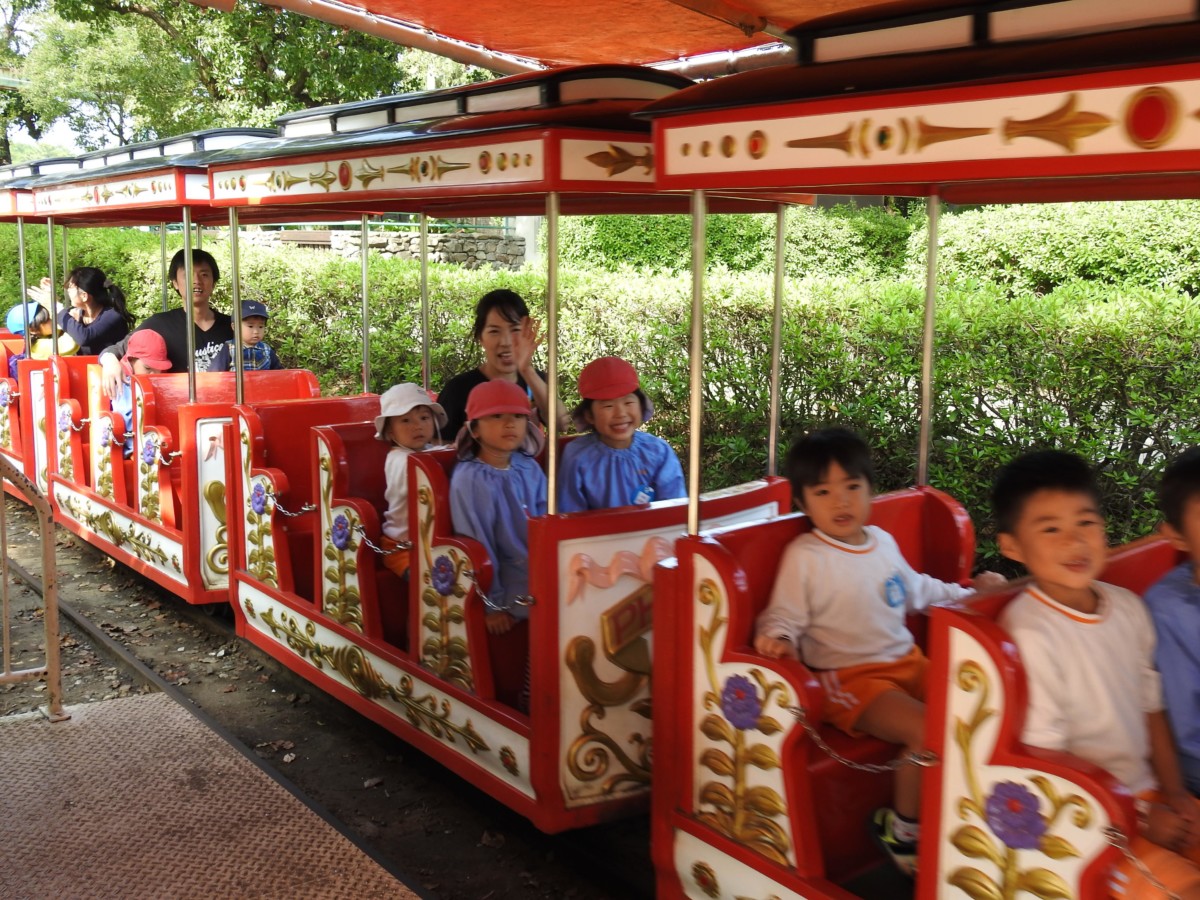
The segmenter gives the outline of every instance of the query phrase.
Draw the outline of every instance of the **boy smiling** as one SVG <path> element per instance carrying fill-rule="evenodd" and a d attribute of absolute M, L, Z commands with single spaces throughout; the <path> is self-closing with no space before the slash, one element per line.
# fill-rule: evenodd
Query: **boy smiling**
<path fill-rule="evenodd" d="M 1138 798 L 1139 832 L 1130 842 L 1132 851 L 1166 887 L 1181 897 L 1200 898 L 1200 805 L 1184 791 L 1172 741 L 1163 710 L 1160 677 L 1153 664 L 1155 636 L 1148 612 L 1136 594 L 1095 580 L 1107 562 L 1107 541 L 1097 488 L 1089 466 L 1079 456 L 1059 451 L 1041 451 L 1020 457 L 1001 470 L 992 494 L 1001 554 L 1027 567 L 1033 583 L 1006 607 L 998 620 L 1017 643 L 1026 672 L 1029 698 L 1021 741 L 1030 746 L 1067 751 L 1106 769 Z M 1114 897 L 1162 896 L 1127 862 L 1120 863 L 1110 886 Z"/>

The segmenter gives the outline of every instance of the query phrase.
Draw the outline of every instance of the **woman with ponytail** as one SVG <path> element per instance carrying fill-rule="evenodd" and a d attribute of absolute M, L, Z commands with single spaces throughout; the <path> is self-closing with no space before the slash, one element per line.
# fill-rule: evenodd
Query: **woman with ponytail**
<path fill-rule="evenodd" d="M 59 317 L 60 328 L 80 346 L 80 352 L 86 355 L 97 354 L 105 348 L 122 340 L 132 329 L 134 321 L 127 309 L 124 293 L 107 278 L 102 270 L 92 267 L 78 267 L 71 271 L 66 280 L 67 292 L 72 308 L 61 310 Z"/>

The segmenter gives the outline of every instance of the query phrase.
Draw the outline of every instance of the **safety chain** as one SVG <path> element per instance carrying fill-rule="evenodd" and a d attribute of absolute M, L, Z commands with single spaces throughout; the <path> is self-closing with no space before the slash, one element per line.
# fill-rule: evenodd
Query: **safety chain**
<path fill-rule="evenodd" d="M 785 707 L 798 721 L 815 745 L 835 761 L 855 770 L 873 773 L 883 773 L 897 770 L 907 765 L 914 765 L 924 767 L 931 767 L 941 762 L 933 751 L 908 752 L 884 764 L 857 763 L 844 757 L 826 743 L 809 720 L 805 708 L 797 706 Z"/>
<path fill-rule="evenodd" d="M 172 465 L 175 459 L 182 455 L 182 451 L 172 451 L 164 455 L 159 449 L 159 463 L 165 467 Z"/>
<path fill-rule="evenodd" d="M 317 509 L 317 505 L 310 503 L 302 505 L 297 512 L 293 512 L 288 510 L 279 503 L 277 496 L 274 491 L 266 491 L 265 493 L 274 503 L 274 509 L 285 516 L 292 517 L 297 517 Z"/>
<path fill-rule="evenodd" d="M 80 419 L 80 423 L 77 427 L 72 421 L 71 425 L 71 429 L 76 432 L 82 432 L 85 426 L 91 422 L 91 418 Z"/>
<path fill-rule="evenodd" d="M 360 523 L 355 529 L 361 538 L 363 543 L 377 554 L 385 556 L 395 553 L 401 550 L 410 550 L 412 545 L 410 541 L 401 541 L 397 542 L 396 546 L 390 549 L 385 549 L 375 544 L 370 540 L 364 527 Z"/>
<path fill-rule="evenodd" d="M 489 612 L 500 612 L 511 613 L 511 605 L 530 607 L 534 605 L 536 599 L 531 595 L 519 595 L 511 599 L 510 607 L 502 607 L 495 603 L 483 590 L 473 570 L 466 570 L 463 575 L 469 579 L 474 586 L 477 594 L 480 598 Z"/>
<path fill-rule="evenodd" d="M 1125 834 L 1117 828 L 1112 826 L 1108 826 L 1102 829 L 1102 834 L 1111 845 L 1117 848 L 1138 871 L 1146 881 L 1150 883 L 1156 890 L 1160 891 L 1170 900 L 1181 900 L 1179 895 L 1167 889 L 1153 874 L 1141 859 L 1132 852 Z"/>

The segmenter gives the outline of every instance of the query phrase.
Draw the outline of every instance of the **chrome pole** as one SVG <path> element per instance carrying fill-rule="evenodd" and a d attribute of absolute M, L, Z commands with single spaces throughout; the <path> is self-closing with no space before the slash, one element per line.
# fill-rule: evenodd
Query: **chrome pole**
<path fill-rule="evenodd" d="M 230 206 L 229 213 L 230 245 L 231 259 L 231 303 L 233 310 L 234 351 L 235 375 L 235 397 L 238 404 L 244 403 L 244 367 L 241 326 L 242 321 L 240 297 L 240 267 L 238 233 L 238 208 Z"/>
<path fill-rule="evenodd" d="M 690 400 L 689 405 L 688 535 L 697 535 L 700 527 L 699 497 L 700 493 L 701 430 L 703 407 L 701 392 L 703 365 L 703 300 L 706 257 L 706 199 L 703 191 L 693 191 L 691 203 L 692 227 L 692 292 L 689 381 Z"/>
<path fill-rule="evenodd" d="M 48 275 L 50 282 L 49 296 L 50 306 L 49 311 L 52 328 L 51 333 L 52 340 L 51 351 L 52 356 L 58 356 L 58 349 L 59 333 L 57 317 L 58 306 L 57 297 L 56 257 L 55 238 L 55 226 L 52 216 L 47 221 L 48 253 Z"/>
<path fill-rule="evenodd" d="M 168 311 L 169 305 L 168 270 L 167 235 L 167 226 L 165 222 L 161 222 L 159 227 L 160 243 L 161 298 L 163 312 Z"/>
<path fill-rule="evenodd" d="M 24 325 L 24 350 L 26 358 L 30 358 L 31 350 L 31 342 L 28 311 L 28 280 L 24 222 L 24 217 L 17 217 L 17 226 L 20 293 L 19 299 Z"/>
<path fill-rule="evenodd" d="M 928 234 L 925 301 L 922 352 L 920 420 L 917 477 L 918 486 L 927 484 L 931 438 L 932 412 L 934 322 L 936 294 L 938 222 L 940 207 L 940 200 L 937 194 L 931 194 L 928 205 Z"/>
<path fill-rule="evenodd" d="M 62 225 L 62 264 L 63 286 L 61 289 L 63 292 L 62 296 L 67 303 L 65 280 L 71 269 L 69 261 L 68 244 L 68 226 Z"/>
<path fill-rule="evenodd" d="M 361 218 L 361 277 L 362 307 L 362 389 L 365 394 L 370 391 L 369 323 L 368 292 L 369 288 L 368 273 L 369 230 L 368 217 L 365 213 Z"/>
<path fill-rule="evenodd" d="M 423 211 L 420 215 L 420 228 L 419 232 L 420 250 L 420 286 L 422 353 L 422 384 L 426 392 L 430 392 L 431 380 L 431 360 L 429 318 L 428 257 L 428 216 Z"/>
<path fill-rule="evenodd" d="M 187 349 L 189 402 L 195 402 L 197 398 L 196 381 L 195 350 L 196 350 L 193 287 L 192 224 L 190 206 L 183 208 L 184 260 L 185 287 L 182 298 L 186 312 L 186 343 Z"/>
<path fill-rule="evenodd" d="M 786 207 L 780 203 L 776 211 L 776 225 L 774 295 L 770 373 L 770 396 L 768 457 L 767 474 L 773 476 L 778 474 L 778 437 L 780 417 L 780 371 L 782 312 L 784 285 L 784 258 L 786 231 Z"/>
<path fill-rule="evenodd" d="M 558 232 L 560 209 L 560 195 L 552 190 L 546 197 L 547 243 L 547 297 L 546 301 L 547 325 L 547 396 L 546 425 L 548 438 L 547 447 L 547 513 L 554 516 L 557 511 L 558 417 Z"/>

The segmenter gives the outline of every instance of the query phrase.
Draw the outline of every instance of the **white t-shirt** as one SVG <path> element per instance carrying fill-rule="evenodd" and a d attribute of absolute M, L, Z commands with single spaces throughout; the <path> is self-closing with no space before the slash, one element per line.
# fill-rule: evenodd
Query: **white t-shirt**
<path fill-rule="evenodd" d="M 385 459 L 385 475 L 386 481 L 385 496 L 388 506 L 382 527 L 382 531 L 385 536 L 397 541 L 408 541 L 407 478 L 407 459 L 413 450 L 399 446 L 393 446 Z"/>
<path fill-rule="evenodd" d="M 1067 751 L 1108 770 L 1134 794 L 1157 787 L 1157 780 L 1149 762 L 1150 747 L 1147 714 L 1163 709 L 1160 677 L 1153 665 L 1155 634 L 1149 614 L 1139 597 L 1124 588 L 1097 582 L 1098 606 L 1095 614 L 1085 614 L 1056 602 L 1035 587 L 1026 590 L 1005 607 L 998 620 L 1018 646 L 1027 678 L 1029 696 L 1022 741 L 1031 746 Z"/>
<path fill-rule="evenodd" d="M 803 662 L 815 669 L 838 669 L 871 662 L 896 662 L 911 650 L 914 640 L 905 623 L 906 614 L 939 603 L 950 602 L 972 592 L 968 589 L 915 572 L 903 557 L 893 537 L 878 527 L 866 526 L 867 540 L 862 546 L 842 543 L 817 530 L 795 537 L 783 551 L 769 606 L 758 616 L 757 633 L 790 640 L 798 646 Z"/>

